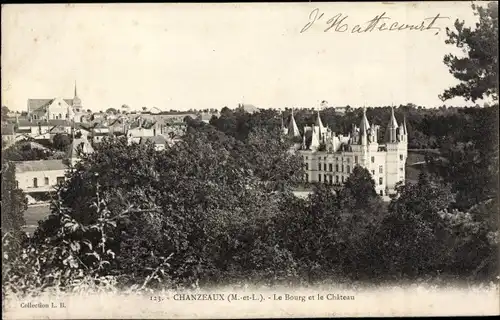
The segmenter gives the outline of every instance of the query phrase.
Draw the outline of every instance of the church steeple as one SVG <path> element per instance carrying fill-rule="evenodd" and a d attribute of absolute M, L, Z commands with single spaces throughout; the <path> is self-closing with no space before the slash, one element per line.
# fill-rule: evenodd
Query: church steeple
<path fill-rule="evenodd" d="M 77 84 L 75 79 L 74 94 L 74 96 L 72 106 L 75 109 L 73 110 L 79 112 L 79 109 L 83 107 L 82 106 L 80 98 L 78 97 L 77 90 Z"/>

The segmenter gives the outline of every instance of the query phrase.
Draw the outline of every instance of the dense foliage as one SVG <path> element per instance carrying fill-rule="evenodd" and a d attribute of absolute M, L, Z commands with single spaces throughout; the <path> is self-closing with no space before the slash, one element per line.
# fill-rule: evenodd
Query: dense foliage
<path fill-rule="evenodd" d="M 196 120 L 189 120 L 187 133 L 181 142 L 157 152 L 153 145 L 128 144 L 126 140 L 118 137 L 107 139 L 68 172 L 68 179 L 58 192 L 60 198 L 52 204 L 52 213 L 24 245 L 24 254 L 10 255 L 4 277 L 8 288 L 22 292 L 35 288 L 58 288 L 72 291 L 81 290 L 82 283 L 93 288 L 150 289 L 170 287 L 201 286 L 226 283 L 311 284 L 328 279 L 371 282 L 452 277 L 458 279 L 487 280 L 497 276 L 498 227 L 491 219 L 497 212 L 495 199 L 462 209 L 457 208 L 453 181 L 436 175 L 422 174 L 417 184 L 400 185 L 397 196 L 387 206 L 375 192 L 375 183 L 366 169 L 357 166 L 341 189 L 318 183 L 307 199 L 298 198 L 290 191 L 302 175 L 300 160 L 290 152 L 291 141 L 281 138 L 273 127 L 274 119 L 265 126 L 250 127 L 248 135 L 235 137 Z M 260 117 L 257 113 L 244 117 Z"/>
<path fill-rule="evenodd" d="M 225 108 L 207 124 L 186 116 L 187 132 L 181 141 L 158 152 L 152 144 L 128 144 L 125 137 L 109 137 L 98 145 L 69 171 L 51 206 L 51 215 L 40 224 L 34 235 L 28 238 L 22 236 L 23 212 L 26 207 L 24 196 L 15 184 L 13 160 L 41 158 L 18 144 L 6 150 L 2 161 L 2 198 L 3 292 L 23 295 L 58 289 L 72 292 L 115 289 L 140 291 L 160 288 L 208 286 L 215 284 L 313 284 L 327 280 L 335 282 L 432 281 L 490 281 L 498 278 L 499 229 L 498 221 L 498 105 L 482 108 L 441 108 L 431 110 L 409 104 L 395 109 L 398 122 L 406 117 L 410 149 L 435 149 L 426 159 L 428 172 L 423 172 L 415 183 L 400 184 L 390 203 L 384 202 L 375 191 L 375 183 L 366 169 L 357 166 L 342 187 L 316 184 L 308 198 L 297 197 L 292 192 L 303 176 L 301 159 L 291 151 L 297 141 L 281 136 L 282 120 L 286 124 L 291 111 L 264 110 L 250 114 L 240 108 L 233 110 Z M 468 83 L 446 92 L 451 96 L 461 95 L 475 100 L 493 89 L 486 78 L 480 80 L 468 70 L 479 61 L 482 68 L 490 68 L 485 63 L 490 57 L 478 57 L 478 46 L 486 46 L 483 36 L 489 32 L 491 7 L 479 10 L 482 21 L 479 30 L 472 31 L 457 23 L 458 34 L 449 33 L 452 43 L 465 42 L 471 49 L 468 60 L 448 59 L 450 67 L 457 72 L 467 71 L 462 79 Z M 321 111 L 323 123 L 339 133 L 347 133 L 360 118 L 362 110 L 350 108 L 345 115 L 337 114 L 332 107 Z M 368 120 L 380 125 L 379 138 L 382 142 L 390 111 L 389 107 L 367 109 Z M 294 110 L 299 129 L 314 122 L 317 113 L 313 110 Z"/>
<path fill-rule="evenodd" d="M 52 142 L 43 142 L 43 144 L 37 143 L 39 142 L 34 140 L 32 141 L 20 141 L 10 146 L 2 151 L 2 157 L 10 161 L 28 161 L 41 160 L 62 159 L 66 156 L 68 144 L 72 140 L 64 140 L 59 144 L 57 149 Z M 61 137 L 67 137 L 67 135 L 61 135 Z M 31 142 L 36 143 L 32 146 Z"/>
<path fill-rule="evenodd" d="M 455 20 L 455 30 L 447 29 L 448 38 L 445 42 L 462 50 L 463 56 L 457 56 L 453 54 L 447 54 L 444 58 L 444 62 L 453 76 L 461 82 L 459 84 L 444 91 L 441 99 L 446 100 L 457 96 L 463 97 L 467 100 L 475 101 L 479 99 L 489 97 L 498 102 L 498 2 L 488 2 L 486 6 L 471 4 L 475 14 L 479 19 L 474 28 L 469 27 L 465 27 L 465 21 Z"/>

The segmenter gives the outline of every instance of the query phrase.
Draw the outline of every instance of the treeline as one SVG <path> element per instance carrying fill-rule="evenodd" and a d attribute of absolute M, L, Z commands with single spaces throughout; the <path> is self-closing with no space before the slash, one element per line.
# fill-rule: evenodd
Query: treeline
<path fill-rule="evenodd" d="M 2 228 L 5 257 L 2 271 L 4 291 L 22 294 L 55 288 L 68 291 L 99 289 L 151 289 L 222 284 L 314 284 L 325 281 L 374 283 L 387 281 L 490 280 L 498 275 L 498 226 L 493 220 L 498 213 L 498 198 L 491 198 L 464 209 L 457 210 L 453 186 L 437 176 L 420 175 L 418 183 L 398 187 L 398 196 L 387 206 L 375 192 L 373 180 L 367 170 L 357 167 L 348 179 L 343 189 L 335 191 L 324 185 L 317 185 L 309 199 L 296 198 L 291 191 L 293 185 L 303 175 L 301 159 L 288 152 L 291 142 L 281 138 L 278 130 L 272 130 L 274 121 L 266 122 L 254 113 L 252 123 L 259 123 L 244 137 L 227 134 L 211 125 L 191 120 L 184 141 L 157 152 L 152 145 L 127 144 L 124 138 L 107 139 L 69 172 L 67 181 L 60 187 L 58 200 L 53 202 L 49 218 L 42 222 L 32 238 L 15 240 L 18 233 Z M 22 208 L 7 204 L 2 200 L 2 217 L 17 217 Z M 17 220 L 12 219 L 11 230 L 20 230 Z M 2 171 L 2 182 L 13 178 Z M 17 194 L 13 184 L 6 184 L 11 191 Z"/>
<path fill-rule="evenodd" d="M 484 134 L 489 138 L 498 131 L 498 104 L 484 108 L 476 107 L 454 107 L 426 108 L 418 107 L 413 104 L 394 106 L 396 118 L 400 124 L 405 117 L 408 130 L 409 149 L 434 149 L 449 141 L 467 141 Z M 239 108 L 233 110 L 223 107 L 219 117 L 212 117 L 210 123 L 222 131 L 239 139 L 244 139 L 254 127 L 279 128 L 282 120 L 287 127 L 293 109 L 286 109 L 282 112 L 274 109 L 264 109 L 257 113 L 250 114 Z M 334 132 L 346 135 L 352 131 L 352 125 L 359 125 L 362 114 L 362 108 L 350 109 L 344 114 L 336 113 L 334 108 L 324 108 L 319 111 L 324 125 L 330 127 Z M 378 139 L 380 143 L 384 142 L 385 131 L 390 119 L 391 106 L 373 108 L 368 106 L 366 110 L 368 121 L 380 126 Z M 303 132 L 304 126 L 309 126 L 315 123 L 318 110 L 301 108 L 293 110 L 294 116 L 300 131 Z"/>
<path fill-rule="evenodd" d="M 458 197 L 454 207 L 461 210 L 465 210 L 472 206 L 497 197 L 498 191 L 498 153 L 499 139 L 498 104 L 483 108 L 450 108 L 427 109 L 410 104 L 395 108 L 395 115 L 400 124 L 406 116 L 409 149 L 436 149 L 437 153 L 430 153 L 427 157 L 427 168 L 431 174 L 452 186 L 452 192 Z M 252 114 L 247 113 L 240 109 L 232 110 L 225 108 L 218 117 L 213 117 L 210 122 L 219 130 L 239 140 L 244 140 L 254 128 L 265 128 L 269 130 L 278 130 L 283 122 L 286 126 L 292 110 L 287 109 L 282 114 L 276 110 L 265 110 Z M 319 111 L 324 124 L 336 132 L 346 134 L 351 130 L 353 125 L 359 125 L 363 109 L 354 109 L 343 115 L 336 113 L 332 107 Z M 380 124 L 379 142 L 383 143 L 386 128 L 390 117 L 391 107 L 366 108 L 367 117 L 371 123 Z M 318 113 L 312 109 L 299 109 L 293 111 L 298 127 L 302 131 L 304 126 L 314 124 Z"/>

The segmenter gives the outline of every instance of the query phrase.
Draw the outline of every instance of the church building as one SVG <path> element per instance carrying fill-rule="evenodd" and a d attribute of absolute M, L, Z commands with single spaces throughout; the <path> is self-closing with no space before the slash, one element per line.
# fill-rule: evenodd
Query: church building
<path fill-rule="evenodd" d="M 82 103 L 77 93 L 77 88 L 75 82 L 74 97 L 70 99 L 55 98 L 51 99 L 28 99 L 27 107 L 28 119 L 33 120 L 75 120 L 76 122 L 80 122 L 77 116 L 83 112 L 83 108 Z"/>

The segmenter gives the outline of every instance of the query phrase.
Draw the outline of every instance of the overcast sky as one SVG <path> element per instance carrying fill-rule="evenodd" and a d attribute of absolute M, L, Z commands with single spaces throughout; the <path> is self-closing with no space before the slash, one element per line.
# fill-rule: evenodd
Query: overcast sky
<path fill-rule="evenodd" d="M 127 104 L 133 109 L 156 107 L 165 110 L 174 109 L 234 107 L 241 102 L 263 107 L 316 107 L 322 99 L 334 105 L 369 106 L 414 103 L 428 108 L 444 104 L 437 98 L 443 89 L 457 83 L 442 62 L 443 56 L 455 48 L 444 43 L 446 36 L 445 27 L 452 26 L 457 17 L 472 25 L 477 19 L 472 13 L 469 2 L 453 2 L 379 4 L 375 3 L 257 4 L 177 4 L 53 5 L 5 5 L 2 11 L 2 104 L 13 110 L 26 111 L 27 98 L 72 98 L 75 80 L 84 106 L 93 110 L 102 110 Z M 357 23 L 366 28 L 367 22 L 385 11 L 387 27 L 393 23 L 419 24 L 423 19 L 440 15 L 450 19 L 438 19 L 434 25 L 442 30 L 410 31 L 375 31 L 358 34 L 350 32 Z M 348 17 L 343 21 L 350 29 L 346 32 L 324 31 L 328 19 L 338 14 Z M 301 33 L 315 7 L 324 15 L 307 30 Z M 462 98 L 445 102 L 449 105 L 466 105 Z M 425 20 L 426 27 L 431 20 Z"/>

